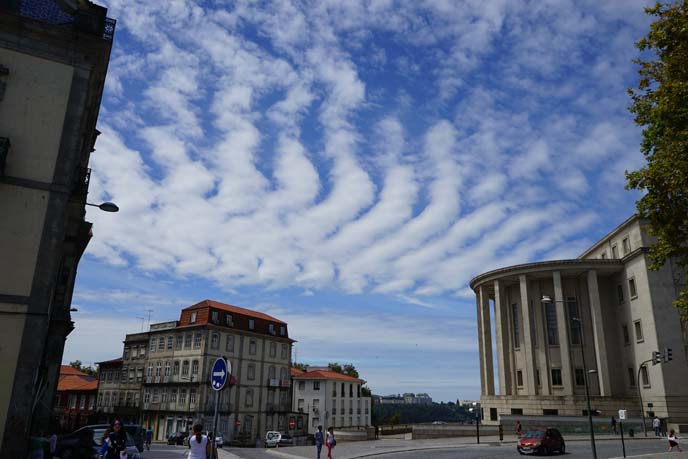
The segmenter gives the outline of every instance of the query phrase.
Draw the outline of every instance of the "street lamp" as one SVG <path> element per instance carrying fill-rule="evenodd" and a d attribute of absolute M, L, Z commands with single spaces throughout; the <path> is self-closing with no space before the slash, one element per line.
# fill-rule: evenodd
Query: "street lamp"
<path fill-rule="evenodd" d="M 85 205 L 90 206 L 97 207 L 101 210 L 107 212 L 117 212 L 119 211 L 119 207 L 115 204 L 111 202 L 106 202 L 99 204 L 85 203 Z"/>
<path fill-rule="evenodd" d="M 589 390 L 588 375 L 597 373 L 597 370 L 588 370 L 587 368 L 585 356 L 585 345 L 582 330 L 582 320 L 578 317 L 573 317 L 570 319 L 579 325 L 576 327 L 579 335 L 579 339 L 581 347 L 582 360 L 584 375 L 584 383 L 587 408 L 588 422 L 589 420 L 590 436 L 591 446 L 594 459 L 597 459 L 597 456 L 592 417 L 591 403 Z M 553 301 L 551 297 L 547 295 L 543 295 L 541 299 L 541 303 L 550 303 L 557 302 L 566 304 L 561 300 L 555 300 Z"/>

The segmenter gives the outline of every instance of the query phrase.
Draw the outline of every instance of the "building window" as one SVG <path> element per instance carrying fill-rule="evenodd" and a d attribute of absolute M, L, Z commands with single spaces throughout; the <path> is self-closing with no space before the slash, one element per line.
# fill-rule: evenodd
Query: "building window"
<path fill-rule="evenodd" d="M 255 380 L 255 365 L 253 364 L 249 364 L 247 368 L 247 379 L 251 381 Z"/>
<path fill-rule="evenodd" d="M 313 390 L 320 390 L 320 381 L 313 381 Z"/>
<path fill-rule="evenodd" d="M 276 379 L 276 370 L 274 366 L 272 365 L 271 365 L 268 370 L 268 379 Z"/>
<path fill-rule="evenodd" d="M 139 354 L 140 358 L 145 358 L 146 352 L 145 346 L 142 345 L 139 349 Z"/>
<path fill-rule="evenodd" d="M 169 400 L 171 403 L 176 403 L 177 401 L 177 389 L 172 387 L 170 395 Z"/>
<path fill-rule="evenodd" d="M 523 409 L 521 408 L 511 408 L 511 415 L 515 415 L 522 416 L 523 414 Z"/>
<path fill-rule="evenodd" d="M 200 349 L 201 347 L 201 343 L 202 337 L 200 333 L 196 333 L 194 336 L 194 348 L 196 349 Z"/>
<path fill-rule="evenodd" d="M 154 336 L 150 341 L 150 351 L 153 352 L 156 350 L 156 339 Z"/>
<path fill-rule="evenodd" d="M 173 375 L 179 375 L 180 369 L 180 362 L 178 361 L 174 361 L 173 368 Z"/>
<path fill-rule="evenodd" d="M 167 350 L 172 350 L 174 346 L 174 337 L 172 336 L 168 336 L 167 341 Z"/>
<path fill-rule="evenodd" d="M 648 370 L 647 366 L 643 365 L 640 370 L 642 386 L 646 388 L 650 387 L 650 383 Z"/>
<path fill-rule="evenodd" d="M 556 306 L 553 302 L 545 304 L 545 314 L 546 318 L 547 334 L 548 344 L 551 346 L 555 346 L 559 344 L 558 337 L 557 323 L 556 310 Z"/>
<path fill-rule="evenodd" d="M 286 334 L 286 327 L 284 326 L 280 326 L 280 336 L 285 336 Z"/>
<path fill-rule="evenodd" d="M 246 406 L 248 407 L 252 407 L 253 405 L 253 389 L 247 389 L 246 392 Z"/>
<path fill-rule="evenodd" d="M 130 351 L 129 347 L 125 347 L 124 350 L 123 355 L 123 359 L 125 359 L 125 360 L 129 358 Z"/>
<path fill-rule="evenodd" d="M 147 376 L 150 377 L 152 376 L 153 372 L 153 367 L 152 363 L 149 363 L 147 369 Z"/>
<path fill-rule="evenodd" d="M 343 383 L 341 383 L 341 387 L 340 391 L 341 397 L 345 397 L 345 384 Z M 342 401 L 342 406 L 343 408 L 344 401 Z"/>
<path fill-rule="evenodd" d="M 166 403 L 168 400 L 168 392 L 167 388 L 163 388 L 162 390 L 162 394 L 161 401 L 162 403 Z"/>
<path fill-rule="evenodd" d="M 349 384 L 349 397 L 353 397 L 353 384 Z M 352 403 L 352 401 L 349 402 Z"/>
<path fill-rule="evenodd" d="M 179 403 L 181 404 L 185 404 L 186 402 L 186 390 L 184 389 L 180 389 L 179 392 Z"/>
<path fill-rule="evenodd" d="M 192 311 L 190 315 L 190 323 L 195 323 L 197 318 L 197 313 L 196 311 Z"/>
<path fill-rule="evenodd" d="M 253 319 L 249 319 L 248 323 L 250 331 L 255 329 L 255 320 Z"/>
<path fill-rule="evenodd" d="M 622 241 L 622 246 L 624 255 L 626 255 L 631 252 L 630 246 L 630 242 L 628 237 L 625 237 Z"/>
<path fill-rule="evenodd" d="M 300 391 L 304 391 L 305 389 L 305 381 L 299 381 L 298 384 L 298 388 Z"/>
<path fill-rule="evenodd" d="M 161 376 L 162 362 L 158 361 L 159 362 L 156 362 L 155 372 L 155 376 Z"/>
<path fill-rule="evenodd" d="M 563 386 L 561 369 L 556 368 L 552 368 L 551 371 L 552 386 Z"/>
<path fill-rule="evenodd" d="M 543 409 L 543 415 L 546 416 L 558 416 L 558 409 Z"/>
<path fill-rule="evenodd" d="M 211 348 L 214 349 L 219 349 L 219 345 L 220 337 L 219 333 L 214 332 L 213 334 L 212 332 L 211 343 Z"/>
<path fill-rule="evenodd" d="M 184 360 L 182 366 L 182 376 L 188 376 L 189 372 L 189 362 L 188 360 Z"/>
<path fill-rule="evenodd" d="M 618 284 L 617 287 L 617 295 L 618 303 L 620 304 L 624 303 L 624 295 L 623 288 L 622 284 Z"/>
<path fill-rule="evenodd" d="M 151 398 L 150 389 L 148 388 L 146 388 L 144 392 L 144 403 L 148 404 L 149 403 Z"/>
<path fill-rule="evenodd" d="M 289 346 L 285 344 L 282 345 L 281 354 L 281 359 L 285 360 L 289 358 Z"/>
<path fill-rule="evenodd" d="M 251 339 L 249 343 L 249 354 L 251 355 L 255 355 L 257 352 L 257 343 L 255 339 Z"/>
<path fill-rule="evenodd" d="M 81 395 L 80 398 L 79 408 L 82 410 L 84 410 L 86 406 L 86 395 Z"/>
<path fill-rule="evenodd" d="M 170 375 L 171 365 L 169 361 L 168 360 L 165 364 L 164 372 L 164 376 L 168 376 Z"/>
<path fill-rule="evenodd" d="M 357 390 L 357 397 L 361 398 L 361 387 L 358 383 L 356 386 Z M 359 403 L 360 405 L 360 401 L 359 399 Z"/>
<path fill-rule="evenodd" d="M 636 387 L 635 375 L 635 371 L 634 368 L 630 367 L 626 369 L 628 370 L 627 371 L 629 384 L 630 387 Z"/>
<path fill-rule="evenodd" d="M 580 368 L 576 368 L 575 371 L 575 383 L 577 386 L 581 386 L 585 385 L 585 379 L 584 370 Z"/>
<path fill-rule="evenodd" d="M 226 351 L 229 352 L 234 352 L 234 336 L 232 335 L 227 335 L 226 340 Z"/>
<path fill-rule="evenodd" d="M 268 326 L 268 332 L 273 335 L 276 334 L 275 327 L 276 326 L 272 323 L 269 323 Z"/>
<path fill-rule="evenodd" d="M 581 345 L 581 330 L 578 311 L 577 302 L 575 297 L 567 297 L 567 302 L 569 318 L 570 340 L 572 345 Z"/>
<path fill-rule="evenodd" d="M 270 344 L 270 348 L 269 353 L 270 357 L 272 358 L 276 357 L 276 349 L 277 345 L 275 342 L 271 342 Z"/>
<path fill-rule="evenodd" d="M 89 409 L 92 410 L 95 408 L 95 398 L 97 398 L 93 395 L 92 394 L 89 398 Z M 137 394 L 138 396 L 138 393 Z"/>
<path fill-rule="evenodd" d="M 195 405 L 196 401 L 196 388 L 191 388 L 189 392 L 189 404 Z"/>
<path fill-rule="evenodd" d="M 523 385 L 523 375 L 522 370 L 518 370 L 517 373 L 517 385 L 520 387 L 524 386 Z"/>
<path fill-rule="evenodd" d="M 180 350 L 182 349 L 183 341 L 183 335 L 179 334 L 175 336 L 177 337 L 176 338 L 175 348 L 176 350 Z"/>
<path fill-rule="evenodd" d="M 155 403 L 159 403 L 159 389 L 155 388 L 153 389 L 152 402 Z"/>
<path fill-rule="evenodd" d="M 607 258 L 607 254 L 606 251 L 603 251 L 600 256 L 601 259 L 605 259 Z"/>
<path fill-rule="evenodd" d="M 629 343 L 630 345 L 630 340 L 629 331 L 627 325 L 623 325 L 622 328 L 622 329 L 624 344 L 628 345 Z"/>
<path fill-rule="evenodd" d="M 233 318 L 231 314 L 225 314 L 225 325 L 229 327 L 231 327 L 234 325 L 233 320 Z"/>
<path fill-rule="evenodd" d="M 512 316 L 513 332 L 514 348 L 518 349 L 520 346 L 520 340 L 519 317 L 519 311 L 518 304 L 514 303 L 512 306 Z"/>
<path fill-rule="evenodd" d="M 165 338 L 161 336 L 158 340 L 158 351 L 164 351 L 165 347 Z"/>
<path fill-rule="evenodd" d="M 199 361 L 197 360 L 193 360 L 192 363 L 192 375 L 197 375 L 199 370 Z"/>
<path fill-rule="evenodd" d="M 635 279 L 631 277 L 628 281 L 629 287 L 629 294 L 631 299 L 633 299 L 637 298 L 637 293 Z"/>
<path fill-rule="evenodd" d="M 616 244 L 612 246 L 612 258 L 617 259 L 619 258 L 618 249 L 617 245 Z"/>
<path fill-rule="evenodd" d="M 217 324 L 219 324 L 219 312 L 217 311 L 212 311 L 211 314 L 211 319 L 212 323 Z"/>
<path fill-rule="evenodd" d="M 642 329 L 641 320 L 638 320 L 634 322 L 634 326 L 636 342 L 642 342 L 643 340 L 643 333 Z"/>

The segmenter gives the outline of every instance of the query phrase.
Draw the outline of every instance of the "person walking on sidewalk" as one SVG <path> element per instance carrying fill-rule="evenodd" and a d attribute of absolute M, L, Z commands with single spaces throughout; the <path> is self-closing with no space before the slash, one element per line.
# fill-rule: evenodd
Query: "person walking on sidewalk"
<path fill-rule="evenodd" d="M 203 428 L 201 424 L 197 424 L 193 426 L 193 436 L 188 441 L 190 451 L 187 459 L 207 459 L 210 455 L 211 446 L 207 436 L 202 434 Z"/>
<path fill-rule="evenodd" d="M 324 441 L 322 429 L 322 425 L 317 426 L 317 430 L 314 435 L 315 439 L 315 443 L 317 454 L 317 459 L 320 459 L 321 456 L 321 452 Z"/>
<path fill-rule="evenodd" d="M 614 416 L 612 416 L 611 419 L 611 431 L 615 434 L 617 434 L 617 422 Z"/>
<path fill-rule="evenodd" d="M 655 416 L 652 423 L 655 432 L 655 436 L 658 437 L 661 435 L 661 421 L 658 416 Z"/>
<path fill-rule="evenodd" d="M 676 447 L 680 453 L 682 450 L 679 444 L 679 440 L 675 433 L 674 429 L 671 429 L 668 436 L 669 446 L 668 452 L 673 452 L 673 448 Z"/>
<path fill-rule="evenodd" d="M 333 431 L 333 427 L 329 427 L 327 431 L 327 434 L 326 445 L 328 449 L 328 459 L 332 459 L 332 451 L 336 445 L 336 441 L 335 436 Z"/>
<path fill-rule="evenodd" d="M 520 439 L 522 435 L 522 426 L 519 420 L 517 420 L 516 423 L 516 437 Z"/>

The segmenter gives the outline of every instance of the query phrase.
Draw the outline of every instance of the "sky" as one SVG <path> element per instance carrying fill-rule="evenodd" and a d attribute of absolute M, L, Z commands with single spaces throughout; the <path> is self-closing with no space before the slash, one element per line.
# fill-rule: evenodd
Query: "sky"
<path fill-rule="evenodd" d="M 435 400 L 478 399 L 480 390 L 474 294 L 467 285 L 473 276 L 495 268 L 532 261 L 574 257 L 633 213 L 637 194 L 624 190 L 624 171 L 641 167 L 640 130 L 633 123 L 626 89 L 637 83 L 634 42 L 644 35 L 650 22 L 640 1 L 374 0 L 151 2 L 109 0 L 106 5 L 117 26 L 98 124 L 101 133 L 91 158 L 90 202 L 114 201 L 122 210 L 113 214 L 87 208 L 94 235 L 81 262 L 73 300 L 76 329 L 68 336 L 64 359 L 91 363 L 120 356 L 124 335 L 156 322 L 178 319 L 180 309 L 207 298 L 265 312 L 288 323 L 298 363 L 352 362 L 375 393 L 428 392 Z"/>

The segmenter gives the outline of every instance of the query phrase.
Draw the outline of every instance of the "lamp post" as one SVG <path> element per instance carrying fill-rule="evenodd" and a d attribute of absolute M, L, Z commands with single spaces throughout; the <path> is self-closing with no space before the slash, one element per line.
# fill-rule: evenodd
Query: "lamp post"
<path fill-rule="evenodd" d="M 99 204 L 85 203 L 86 206 L 90 206 L 97 207 L 101 210 L 107 212 L 117 212 L 119 211 L 119 207 L 115 204 L 111 202 L 106 202 Z"/>
<path fill-rule="evenodd" d="M 584 375 L 584 383 L 588 417 L 590 433 L 590 439 L 593 458 L 597 459 L 597 455 L 592 416 L 591 403 L 589 390 L 588 375 L 597 373 L 597 370 L 588 370 L 585 357 L 585 345 L 582 330 L 582 320 L 578 317 L 572 317 L 571 320 L 577 323 L 577 328 L 581 349 L 581 353 Z M 546 295 L 542 295 L 541 303 L 548 303 L 559 302 L 565 304 L 567 302 L 561 300 L 557 301 Z"/>

